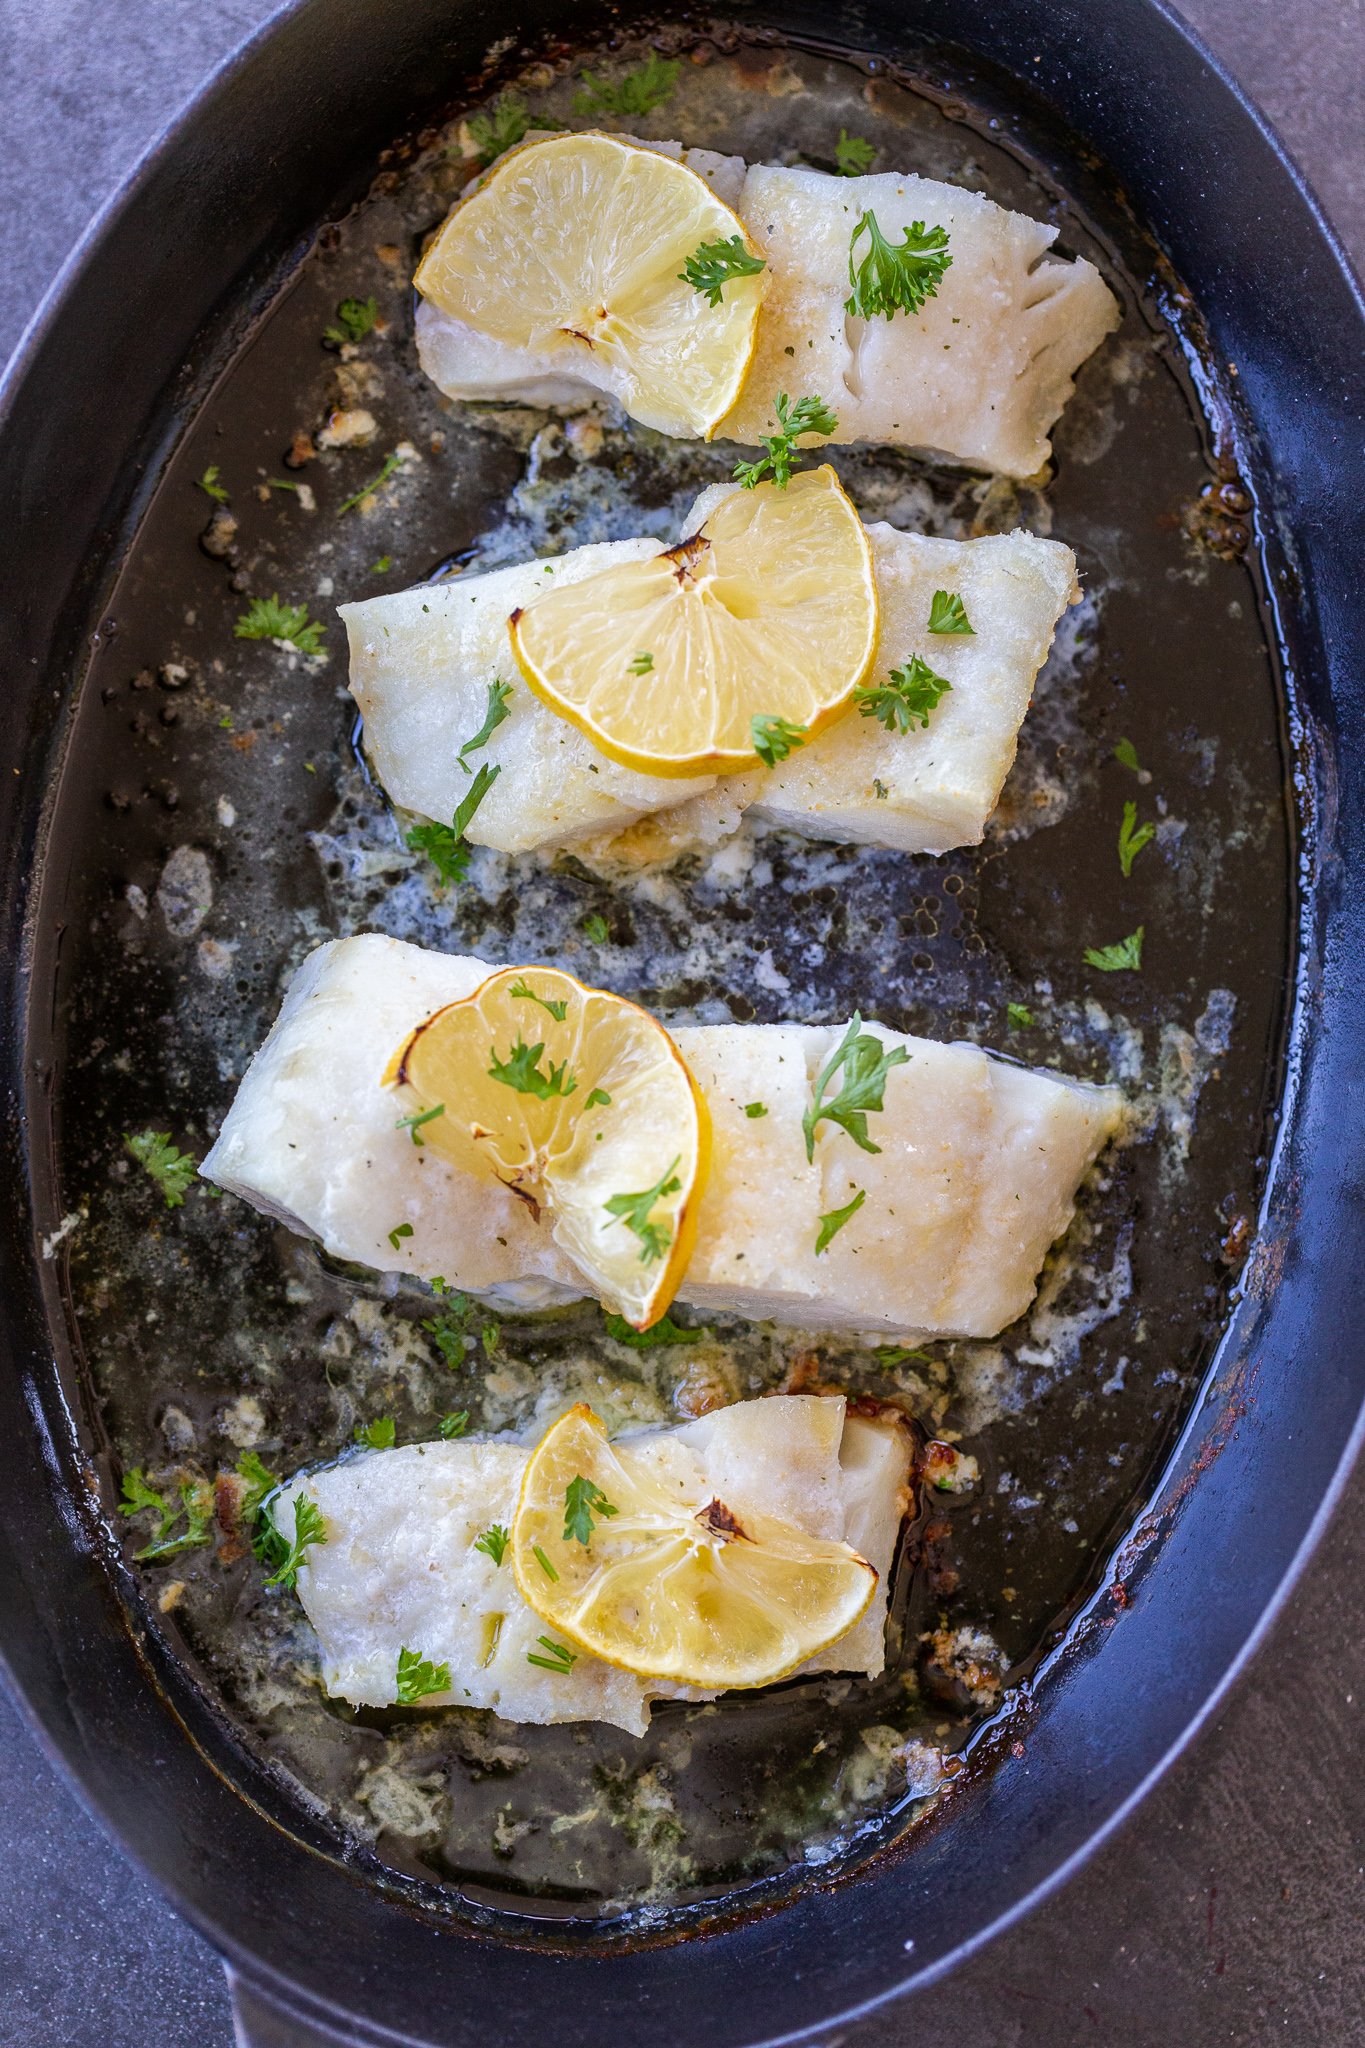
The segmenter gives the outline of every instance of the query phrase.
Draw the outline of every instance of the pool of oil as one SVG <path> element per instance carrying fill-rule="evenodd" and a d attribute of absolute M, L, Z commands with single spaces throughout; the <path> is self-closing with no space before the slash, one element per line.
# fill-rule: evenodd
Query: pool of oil
<path fill-rule="evenodd" d="M 704 1706 L 664 1706 L 643 1740 L 598 1726 L 524 1728 L 469 1710 L 358 1712 L 323 1696 L 311 1629 L 232 1532 L 139 1571 L 148 1610 L 282 1783 L 336 1826 L 339 1854 L 469 1910 L 669 1928 L 712 1899 L 835 1869 L 904 1834 L 1063 1627 L 1142 1497 L 1207 1361 L 1254 1210 L 1275 1093 L 1291 902 L 1276 673 L 1246 546 L 1246 498 L 1194 397 L 1195 316 L 1104 180 L 964 95 L 725 30 L 671 37 L 680 68 L 667 103 L 618 127 L 771 160 L 830 164 L 841 128 L 870 139 L 882 164 L 952 179 L 1059 225 L 1062 247 L 1097 260 L 1124 305 L 1123 327 L 1083 370 L 1047 475 L 1017 487 L 881 449 L 830 452 L 862 512 L 952 537 L 1025 525 L 1074 547 L 1085 591 L 1042 676 L 1000 812 L 981 847 L 923 859 L 752 829 L 664 870 L 615 879 L 580 859 L 476 854 L 464 885 L 441 889 L 369 777 L 355 739 L 336 602 L 618 535 L 672 535 L 698 489 L 729 474 L 734 448 L 672 444 L 604 407 L 570 423 L 531 409 L 453 405 L 424 380 L 413 357 L 410 277 L 419 247 L 471 173 L 468 112 L 394 149 L 361 204 L 325 227 L 191 421 L 125 564 L 85 694 L 58 827 L 80 843 L 57 992 L 67 1049 L 56 1104 L 66 1217 L 47 1251 L 66 1264 L 90 1401 L 111 1477 L 137 1465 L 162 1489 L 211 1482 L 253 1451 L 278 1473 L 337 1455 L 381 1412 L 412 1442 L 464 1407 L 476 1428 L 528 1432 L 582 1394 L 616 1427 L 674 1419 L 716 1400 L 817 1383 L 891 1399 L 975 1460 L 975 1483 L 918 1511 L 896 1572 L 886 1674 L 876 1682 L 820 1679 Z M 1125 1088 L 1135 1108 L 1131 1141 L 1100 1163 L 1029 1314 L 992 1344 L 932 1344 L 898 1360 L 859 1344 L 715 1319 L 687 1343 L 639 1352 L 612 1342 L 595 1307 L 519 1319 L 445 1310 L 439 1343 L 428 1293 L 330 1264 L 288 1232 L 200 1184 L 172 1211 L 125 1149 L 125 1134 L 152 1128 L 202 1157 L 294 968 L 318 941 L 363 929 L 502 961 L 554 960 L 677 1021 L 843 1020 L 855 1006 L 896 1028 L 979 1043 Z M 529 62 L 503 76 L 542 120 L 571 125 L 581 71 L 617 78 L 644 53 L 630 45 Z M 318 658 L 234 633 L 251 600 L 276 594 L 323 624 Z M 1103 975 L 1083 956 L 1143 925 L 1141 974 Z M 1116 841 L 1127 801 L 1156 835 L 1125 878 Z M 330 450 L 318 438 L 333 412 L 368 413 L 374 432 Z M 374 298 L 379 320 L 339 347 L 339 304 Z"/>

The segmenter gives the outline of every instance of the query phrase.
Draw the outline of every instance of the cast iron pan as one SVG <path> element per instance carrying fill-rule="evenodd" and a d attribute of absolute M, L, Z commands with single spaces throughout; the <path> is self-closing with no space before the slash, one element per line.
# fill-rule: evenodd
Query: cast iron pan
<path fill-rule="evenodd" d="M 1337 744 L 1357 714 L 1362 660 L 1348 526 L 1361 492 L 1360 309 L 1328 234 L 1255 119 L 1171 18 L 1136 0 L 1103 11 L 1005 4 L 967 25 L 948 7 L 751 10 L 705 39 L 716 64 L 767 112 L 743 116 L 751 155 L 787 114 L 789 75 L 822 79 L 905 132 L 906 153 L 1059 219 L 1066 244 L 1097 256 L 1124 298 L 1132 403 L 1093 374 L 1060 434 L 1051 514 L 1105 601 L 1079 662 L 1056 668 L 1027 735 L 1007 833 L 943 864 L 777 849 L 752 901 L 715 906 L 699 881 L 680 912 L 619 897 L 573 869 L 482 891 L 482 920 L 360 856 L 400 845 L 327 688 L 310 696 L 269 669 L 164 675 L 178 635 L 226 644 L 242 587 L 194 548 L 186 495 L 209 459 L 237 477 L 318 375 L 317 327 L 384 223 L 400 242 L 441 211 L 419 125 L 539 60 L 576 61 L 633 25 L 535 7 L 493 23 L 451 5 L 309 0 L 234 58 L 96 227 L 20 352 L 0 430 L 0 475 L 12 516 L 6 860 L 8 1122 L 4 1422 L 17 1454 L 0 1500 L 6 1662 L 40 1729 L 120 1835 L 230 1960 L 245 2038 L 476 2042 L 543 2037 L 749 2044 L 789 2037 L 922 1981 L 1066 1874 L 1198 1723 L 1264 1627 L 1350 1463 L 1364 1388 L 1348 1305 L 1362 1238 L 1349 1113 L 1359 1076 L 1360 766 Z M 860 960 L 883 957 L 886 1021 L 996 1041 L 1005 998 L 1032 999 L 1041 1035 L 1018 1051 L 1100 1073 L 1131 1025 L 1205 1086 L 1185 1163 L 1173 1114 L 1088 1199 L 1098 1250 L 1135 1266 L 1133 1295 L 1087 1325 L 1079 1355 L 1016 1393 L 981 1429 L 991 1496 L 946 1532 L 917 1527 L 898 1591 L 901 1667 L 936 1620 L 988 1623 L 1008 1653 L 1010 1694 L 999 1714 L 941 1688 L 924 1725 L 961 1757 L 947 1792 L 926 1810 L 905 1795 L 851 1841 L 811 1826 L 821 1884 L 788 1868 L 815 1805 L 746 1863 L 743 1828 L 712 1826 L 709 1863 L 652 1897 L 657 1859 L 573 1889 L 525 1859 L 492 1884 L 453 1834 L 339 1830 L 328 1808 L 320 1732 L 403 1759 L 403 1732 L 261 1703 L 223 1650 L 225 1604 L 265 1633 L 248 1568 L 165 1601 L 172 1574 L 132 1571 L 102 1503 L 114 1471 L 223 1410 L 232 1342 L 302 1389 L 324 1377 L 344 1416 L 370 1389 L 327 1334 L 366 1286 L 198 1195 L 171 1229 L 117 1173 L 121 1128 L 216 1117 L 304 939 L 365 923 L 506 958 L 550 947 L 594 908 L 614 920 L 615 980 L 671 1015 L 842 1016 L 861 997 Z M 529 451 L 549 492 L 525 489 L 524 447 L 475 422 L 391 526 L 394 588 L 473 548 L 513 491 L 522 544 L 590 537 L 547 528 L 564 454 L 544 439 Z M 1079 944 L 1119 936 L 1130 900 L 1100 874 L 1093 828 L 1127 793 L 1110 753 L 1133 737 L 1169 817 L 1163 868 L 1148 867 L 1149 974 L 1101 1026 L 1086 1012 Z M 760 1768 L 890 1717 L 790 1688 L 722 1717 L 731 1823 Z M 1040 513 L 905 462 L 849 454 L 844 476 L 869 511 L 908 491 L 921 518 L 952 532 Z M 658 517 L 712 475 L 630 435 L 608 446 L 593 518 L 625 475 L 632 519 Z M 316 542 L 269 486 L 242 539 L 260 577 L 317 576 Z M 165 868 L 174 847 L 204 845 L 225 803 L 244 829 L 207 869 L 255 943 L 195 922 L 198 867 Z M 502 1341 L 535 1370 L 598 1338 L 583 1322 L 556 1334 L 507 1326 Z M 285 1393 L 273 1416 L 280 1459 L 319 1453 L 317 1414 Z M 529 1841 L 563 1759 L 549 1731 L 524 1766 Z M 1072 1510 L 1016 1566 L 1031 1486 Z M 434 400 L 393 356 L 395 418 L 416 434 Z M 366 481 L 363 455 L 315 473 L 323 499 Z M 693 918 L 731 964 L 680 969 Z M 943 1382 L 980 1376 L 981 1359 L 943 1353 Z M 826 950 L 819 976 L 798 973 L 812 932 Z M 360 556 L 338 562 L 337 595 L 355 590 Z M 686 55 L 707 24 L 671 22 Z M 484 65 L 490 28 L 515 40 Z"/>

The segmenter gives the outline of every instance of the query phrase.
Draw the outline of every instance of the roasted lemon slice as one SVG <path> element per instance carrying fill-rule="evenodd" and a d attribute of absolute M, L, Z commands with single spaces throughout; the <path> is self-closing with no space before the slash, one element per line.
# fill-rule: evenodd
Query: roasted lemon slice
<path fill-rule="evenodd" d="M 527 144 L 504 158 L 446 221 L 418 268 L 414 283 L 429 302 L 497 342 L 563 358 L 563 369 L 613 393 L 632 417 L 669 435 L 710 438 L 738 395 L 754 351 L 758 312 L 768 280 L 765 268 L 726 277 L 720 292 L 707 293 L 686 280 L 685 267 L 708 244 L 739 242 L 749 260 L 760 261 L 744 225 L 697 174 L 672 158 L 601 133 L 584 133 Z"/>
<path fill-rule="evenodd" d="M 822 467 L 795 475 L 784 490 L 767 484 L 725 495 L 693 536 L 653 558 L 608 568 L 569 587 L 548 590 L 510 618 L 516 660 L 533 690 L 613 759 L 647 774 L 682 777 L 772 765 L 844 714 L 874 655 L 879 621 L 875 577 L 866 531 L 831 468 Z"/>
<path fill-rule="evenodd" d="M 691 1255 L 710 1154 L 710 1122 L 704 1100 L 669 1033 L 643 1010 L 615 995 L 587 988 L 567 973 L 542 967 L 501 970 L 464 1000 L 448 1005 L 419 1025 L 395 1055 L 383 1079 L 411 1108 L 406 1121 L 416 1139 L 464 1168 L 496 1177 L 527 1203 L 537 1218 L 547 1210 L 555 1240 L 579 1268 L 593 1293 L 641 1330 L 658 1320 L 670 1304 Z"/>
<path fill-rule="evenodd" d="M 848 1632 L 864 1614 L 877 1584 L 876 1570 L 847 1545 L 813 1536 L 784 1521 L 732 1507 L 698 1487 L 697 1464 L 684 1448 L 662 1437 L 637 1447 L 608 1444 L 603 1423 L 581 1403 L 552 1426 L 530 1457 L 511 1533 L 512 1559 L 519 1589 L 532 1608 L 568 1642 L 613 1665 L 644 1676 L 712 1690 L 758 1687 L 779 1680 Z"/>

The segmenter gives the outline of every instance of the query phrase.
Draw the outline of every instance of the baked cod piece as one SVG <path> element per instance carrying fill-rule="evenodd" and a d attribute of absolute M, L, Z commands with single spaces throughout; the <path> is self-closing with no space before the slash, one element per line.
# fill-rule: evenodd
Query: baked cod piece
<path fill-rule="evenodd" d="M 510 1566 L 473 1547 L 490 1526 L 511 1527 L 530 1449 L 514 1442 L 466 1439 L 349 1455 L 335 1466 L 291 1480 L 271 1504 L 276 1527 L 291 1539 L 298 1496 L 310 1498 L 322 1512 L 327 1539 L 308 1548 L 296 1582 L 299 1597 L 320 1641 L 325 1690 L 358 1705 L 385 1706 L 396 1702 L 398 1652 L 406 1648 L 450 1669 L 451 1687 L 423 1702 L 484 1707 L 519 1722 L 603 1721 L 643 1735 L 654 1698 L 704 1699 L 716 1695 L 635 1676 L 583 1652 L 562 1672 L 531 1664 L 547 1625 L 521 1598 Z M 634 1435 L 621 1442 L 651 1469 L 670 1474 L 688 1504 L 722 1500 L 742 1522 L 746 1513 L 771 1515 L 812 1535 L 847 1542 L 879 1575 L 871 1604 L 853 1629 L 801 1668 L 876 1676 L 883 1668 L 888 1584 L 910 1489 L 910 1442 L 903 1424 L 848 1413 L 843 1397 L 777 1396 L 722 1409 L 673 1429 Z"/>
<path fill-rule="evenodd" d="M 1019 478 L 1037 472 L 1050 455 L 1049 431 L 1071 395 L 1076 370 L 1119 322 L 1119 307 L 1092 263 L 1050 254 L 1058 230 L 957 186 L 908 174 L 882 173 L 845 179 L 803 167 L 751 166 L 673 145 L 648 145 L 682 157 L 736 211 L 768 264 L 768 290 L 759 318 L 756 352 L 738 401 L 718 430 L 721 437 L 752 445 L 774 430 L 775 393 L 821 395 L 839 416 L 835 440 L 876 442 L 920 449 Z M 606 388 L 586 346 L 568 370 L 563 349 L 552 354 L 501 344 L 423 301 L 417 315 L 417 347 L 424 370 L 447 396 L 573 407 Z M 867 320 L 847 314 L 850 244 L 857 221 L 869 210 L 893 245 L 915 221 L 948 231 L 951 262 L 934 296 L 917 313 Z"/>
<path fill-rule="evenodd" d="M 809 1160 L 802 1125 L 818 1077 L 844 1035 L 842 1027 L 783 1025 L 678 1028 L 673 1035 L 709 1105 L 714 1145 L 695 1249 L 678 1294 L 684 1304 L 809 1327 L 914 1337 L 995 1335 L 1029 1305 L 1045 1252 L 1071 1219 L 1078 1184 L 1124 1116 L 1120 1092 L 1009 1064 L 970 1046 L 903 1037 L 870 1024 L 863 1029 L 909 1057 L 886 1072 L 883 1110 L 868 1119 L 876 1153 L 863 1152 L 833 1120 L 818 1121 Z M 583 1297 L 583 1281 L 527 1206 L 495 1180 L 460 1170 L 412 1141 L 381 1078 L 392 1054 L 415 1026 L 442 1006 L 472 993 L 491 970 L 475 958 L 441 955 L 376 934 L 320 946 L 296 973 L 275 1026 L 245 1076 L 202 1173 L 350 1262 L 448 1283 L 497 1302 L 532 1308 Z M 821 1221 L 862 1194 L 862 1202 L 821 1252 Z"/>
<path fill-rule="evenodd" d="M 558 557 L 340 606 L 350 642 L 350 687 L 364 719 L 366 746 L 380 780 L 395 803 L 448 823 L 471 784 L 459 750 L 482 725 L 493 681 L 511 682 L 505 717 L 473 760 L 501 770 L 465 831 L 470 841 L 513 853 L 588 840 L 609 842 L 656 813 L 660 835 L 653 850 L 663 855 L 729 835 L 743 811 L 810 836 L 937 853 L 980 840 L 1014 758 L 1018 732 L 1062 612 L 1079 598 L 1074 556 L 1067 546 L 1021 531 L 958 543 L 910 534 L 879 521 L 868 527 L 880 609 L 879 639 L 869 682 L 919 657 L 951 684 L 924 726 L 900 733 L 854 711 L 775 767 L 725 777 L 667 778 L 622 768 L 540 700 L 520 675 L 508 636 L 507 617 L 545 589 L 582 581 L 605 567 L 662 553 L 665 543 L 641 539 L 592 545 Z M 960 596 L 973 629 L 970 634 L 929 634 L 930 603 L 939 588 Z M 703 492 L 683 526 L 682 539 L 695 532 L 734 485 Z"/>

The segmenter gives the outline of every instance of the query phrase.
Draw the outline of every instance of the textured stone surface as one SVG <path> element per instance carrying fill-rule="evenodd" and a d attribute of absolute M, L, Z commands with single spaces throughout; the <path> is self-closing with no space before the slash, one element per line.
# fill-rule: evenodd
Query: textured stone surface
<path fill-rule="evenodd" d="M 1069 1885 L 945 1982 L 840 2034 L 847 2048 L 902 2048 L 950 2036 L 960 2048 L 1260 2048 L 1282 2039 L 1306 2048 L 1365 2039 L 1365 1774 L 1360 1767 L 1365 1668 L 1360 1589 L 1365 1580 L 1365 1475 L 1358 1477 L 1318 1557 L 1234 1697 L 1126 1826 Z M 229 2048 L 232 2027 L 215 1959 L 86 1816 L 0 1694 L 0 2048 Z M 6 221 L 6 290 L 0 303 L 0 355 L 8 349 L 86 221 L 212 64 L 272 11 L 259 0 L 0 0 L 0 217 Z M 1365 7 L 1360 0 L 1188 0 L 1184 12 L 1284 136 L 1358 264 L 1365 256 Z"/>

